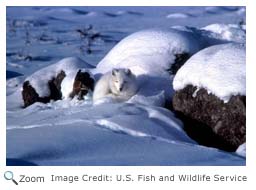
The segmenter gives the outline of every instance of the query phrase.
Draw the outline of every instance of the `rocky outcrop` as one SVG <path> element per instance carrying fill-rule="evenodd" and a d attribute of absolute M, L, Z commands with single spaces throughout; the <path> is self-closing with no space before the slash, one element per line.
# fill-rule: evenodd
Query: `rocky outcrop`
<path fill-rule="evenodd" d="M 50 92 L 50 95 L 45 97 L 40 97 L 33 86 L 31 85 L 29 81 L 24 81 L 23 86 L 22 95 L 24 103 L 24 107 L 30 106 L 31 105 L 36 102 L 48 103 L 52 100 L 56 101 L 62 99 L 61 84 L 66 75 L 64 71 L 61 71 L 58 75 L 50 80 L 49 80 L 47 84 Z M 82 100 L 89 90 L 93 91 L 94 85 L 94 80 L 90 75 L 88 72 L 79 70 L 76 75 L 73 85 L 73 89 L 70 89 L 70 97 L 73 98 L 77 96 L 79 100 Z"/>
<path fill-rule="evenodd" d="M 51 100 L 58 100 L 62 98 L 61 89 L 61 83 L 63 79 L 64 79 L 66 75 L 64 71 L 61 71 L 57 76 L 48 81 L 48 86 L 50 91 L 50 95 L 46 97 L 40 97 L 33 86 L 31 85 L 29 81 L 26 81 L 23 83 L 22 98 L 23 96 L 24 106 L 25 107 L 29 106 L 36 102 L 48 103 Z"/>
<path fill-rule="evenodd" d="M 245 142 L 246 138 L 246 97 L 238 95 L 231 97 L 229 101 L 225 103 L 213 94 L 208 94 L 208 92 L 204 89 L 197 90 L 197 88 L 191 85 L 189 85 L 184 88 L 176 92 L 173 98 L 173 108 L 176 112 L 179 117 L 185 122 L 185 129 L 189 134 L 193 138 L 199 141 L 200 144 L 211 146 L 230 151 L 235 151 L 239 145 Z"/>
<path fill-rule="evenodd" d="M 94 87 L 94 80 L 90 75 L 88 72 L 84 72 L 80 70 L 79 70 L 77 74 L 76 75 L 73 85 L 73 89 L 70 95 L 71 99 L 72 98 L 75 96 L 77 96 L 79 100 L 85 99 L 84 98 L 84 97 L 89 91 L 89 90 L 93 91 Z"/>

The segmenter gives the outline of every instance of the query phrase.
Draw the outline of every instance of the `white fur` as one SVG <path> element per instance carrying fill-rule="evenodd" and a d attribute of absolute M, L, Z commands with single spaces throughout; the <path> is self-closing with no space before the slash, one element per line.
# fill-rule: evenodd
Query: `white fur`
<path fill-rule="evenodd" d="M 100 78 L 95 87 L 93 95 L 93 100 L 94 102 L 98 100 L 103 98 L 110 97 L 118 101 L 125 101 L 129 99 L 137 92 L 138 88 L 136 78 L 129 69 L 113 69 L 112 71 L 105 74 Z"/>

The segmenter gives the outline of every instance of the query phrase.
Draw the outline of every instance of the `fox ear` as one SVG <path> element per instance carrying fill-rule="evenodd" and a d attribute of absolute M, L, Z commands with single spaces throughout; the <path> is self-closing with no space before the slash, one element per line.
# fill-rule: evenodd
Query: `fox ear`
<path fill-rule="evenodd" d="M 125 69 L 125 73 L 128 75 L 132 74 L 131 73 L 131 70 L 129 69 Z"/>
<path fill-rule="evenodd" d="M 117 69 L 113 69 L 112 71 L 112 75 L 115 76 L 117 75 L 115 74 L 119 71 Z"/>

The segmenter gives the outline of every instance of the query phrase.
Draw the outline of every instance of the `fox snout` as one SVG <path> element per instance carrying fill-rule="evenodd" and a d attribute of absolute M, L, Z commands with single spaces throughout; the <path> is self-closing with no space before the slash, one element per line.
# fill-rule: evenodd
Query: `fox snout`
<path fill-rule="evenodd" d="M 121 92 L 124 88 L 124 84 L 120 84 L 118 88 L 119 91 Z"/>

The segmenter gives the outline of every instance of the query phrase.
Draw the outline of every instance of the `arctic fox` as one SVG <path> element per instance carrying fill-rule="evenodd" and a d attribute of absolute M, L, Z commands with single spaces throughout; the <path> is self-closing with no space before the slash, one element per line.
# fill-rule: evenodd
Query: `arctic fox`
<path fill-rule="evenodd" d="M 113 69 L 112 71 L 107 73 L 102 76 L 96 84 L 93 95 L 93 100 L 94 102 L 99 99 L 106 97 L 110 97 L 118 101 L 124 101 L 129 99 L 137 92 L 138 88 L 138 87 L 135 75 L 132 73 L 130 69 Z"/>

